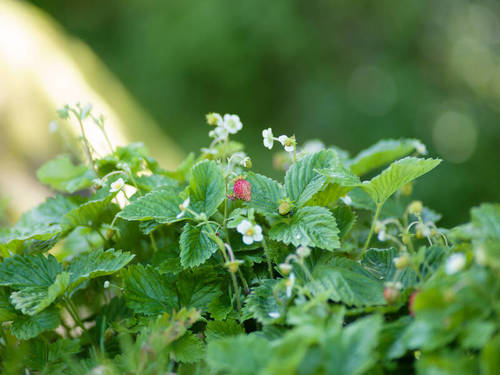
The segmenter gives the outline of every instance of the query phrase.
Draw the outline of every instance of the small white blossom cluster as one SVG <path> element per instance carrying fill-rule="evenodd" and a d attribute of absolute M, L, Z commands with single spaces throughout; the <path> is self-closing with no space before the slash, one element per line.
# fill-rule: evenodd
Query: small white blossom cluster
<path fill-rule="evenodd" d="M 219 113 L 212 113 L 207 115 L 207 120 L 208 124 L 216 126 L 215 129 L 209 132 L 209 137 L 213 138 L 217 142 L 224 141 L 228 139 L 229 134 L 236 134 L 242 129 L 243 125 L 238 115 L 232 114 L 226 114 L 222 117 Z"/>
<path fill-rule="evenodd" d="M 286 151 L 290 153 L 296 151 L 296 141 L 295 136 L 282 135 L 276 138 L 273 134 L 271 128 L 263 129 L 262 133 L 263 139 L 263 143 L 265 147 L 271 150 L 273 147 L 275 141 L 279 141 Z"/>

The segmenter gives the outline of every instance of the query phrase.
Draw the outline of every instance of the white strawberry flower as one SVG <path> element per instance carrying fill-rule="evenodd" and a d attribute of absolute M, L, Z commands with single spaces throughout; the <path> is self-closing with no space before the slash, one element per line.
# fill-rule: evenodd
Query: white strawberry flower
<path fill-rule="evenodd" d="M 268 313 L 269 317 L 273 318 L 271 319 L 276 319 L 280 317 L 282 315 L 278 312 L 274 311 L 272 312 L 270 312 Z"/>
<path fill-rule="evenodd" d="M 248 245 L 252 244 L 254 242 L 259 242 L 263 240 L 262 229 L 258 224 L 254 224 L 247 220 L 243 220 L 236 228 L 239 233 L 243 235 L 243 242 Z"/>
<path fill-rule="evenodd" d="M 293 152 L 295 148 L 296 144 L 295 137 L 289 137 L 285 135 L 282 135 L 278 137 L 279 142 L 284 146 L 285 151 L 289 152 Z"/>
<path fill-rule="evenodd" d="M 189 196 L 183 203 L 179 205 L 180 213 L 175 217 L 178 219 L 184 216 L 185 213 L 187 208 L 189 207 L 190 200 Z"/>
<path fill-rule="evenodd" d="M 223 140 L 227 139 L 229 133 L 227 129 L 223 126 L 217 126 L 215 129 L 209 132 L 209 137 L 213 138 L 217 141 Z"/>
<path fill-rule="evenodd" d="M 115 192 L 119 191 L 124 187 L 125 183 L 123 179 L 124 178 L 120 178 L 110 184 L 110 192 Z"/>
<path fill-rule="evenodd" d="M 225 114 L 223 120 L 223 126 L 228 132 L 232 134 L 236 134 L 239 130 L 241 130 L 243 126 L 241 121 L 238 115 L 235 115 Z"/>
<path fill-rule="evenodd" d="M 274 138 L 271 127 L 267 129 L 264 129 L 262 132 L 264 146 L 269 149 L 271 150 L 273 147 L 274 142 Z"/>
<path fill-rule="evenodd" d="M 465 255 L 462 253 L 455 253 L 450 256 L 447 260 L 445 264 L 445 270 L 446 274 L 451 275 L 452 275 L 460 271 L 465 267 L 466 261 Z"/>
<path fill-rule="evenodd" d="M 415 149 L 418 154 L 423 155 L 427 154 L 427 150 L 426 146 L 422 143 L 418 141 L 415 141 L 414 145 Z"/>

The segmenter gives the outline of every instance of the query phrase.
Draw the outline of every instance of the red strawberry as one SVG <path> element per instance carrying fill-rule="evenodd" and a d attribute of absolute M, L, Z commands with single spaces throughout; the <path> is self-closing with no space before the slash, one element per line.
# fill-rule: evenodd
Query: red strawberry
<path fill-rule="evenodd" d="M 235 198 L 240 199 L 246 201 L 250 201 L 251 199 L 251 184 L 246 179 L 242 177 L 238 177 L 234 183 L 233 190 Z"/>
<path fill-rule="evenodd" d="M 420 291 L 414 291 L 410 296 L 409 298 L 408 305 L 409 312 L 411 316 L 414 316 L 414 311 L 413 309 L 414 301 L 417 295 L 418 295 Z"/>
<path fill-rule="evenodd" d="M 392 286 L 387 286 L 384 290 L 383 294 L 386 301 L 389 305 L 394 304 L 398 299 L 400 295 L 400 291 L 396 288 Z"/>

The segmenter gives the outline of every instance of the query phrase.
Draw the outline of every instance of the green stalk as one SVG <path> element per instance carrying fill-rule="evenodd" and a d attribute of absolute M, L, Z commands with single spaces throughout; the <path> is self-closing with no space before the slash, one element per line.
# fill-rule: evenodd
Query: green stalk
<path fill-rule="evenodd" d="M 372 223 L 369 234 L 363 248 L 362 252 L 360 256 L 360 259 L 362 259 L 367 250 L 369 245 L 378 219 L 383 203 L 378 203 L 376 207 L 376 211 L 372 221 Z"/>
<path fill-rule="evenodd" d="M 266 241 L 264 237 L 263 237 L 262 241 L 263 247 L 267 262 L 268 267 L 268 271 L 271 279 L 273 279 L 273 272 L 272 265 Z"/>

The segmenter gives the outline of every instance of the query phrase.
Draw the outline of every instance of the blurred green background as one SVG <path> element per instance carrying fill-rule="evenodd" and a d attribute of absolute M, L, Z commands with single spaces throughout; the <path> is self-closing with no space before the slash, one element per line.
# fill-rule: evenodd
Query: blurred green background
<path fill-rule="evenodd" d="M 442 157 L 446 163 L 416 184 L 416 195 L 445 216 L 447 226 L 468 219 L 468 208 L 484 201 L 500 201 L 500 4 L 496 1 L 429 0 L 425 1 L 339 1 L 261 0 L 245 1 L 223 0 L 188 1 L 144 0 L 140 1 L 96 0 L 32 0 L 33 4 L 52 15 L 69 34 L 86 42 L 140 104 L 185 151 L 206 146 L 208 129 L 204 121 L 204 114 L 211 111 L 239 114 L 246 127 L 238 138 L 248 144 L 247 150 L 258 170 L 270 171 L 269 154 L 262 146 L 261 129 L 270 126 L 276 134 L 296 134 L 299 143 L 316 137 L 327 144 L 334 144 L 354 154 L 382 138 L 416 137 L 428 145 L 430 155 Z M 131 127 L 140 127 L 141 123 L 127 123 Z"/>

